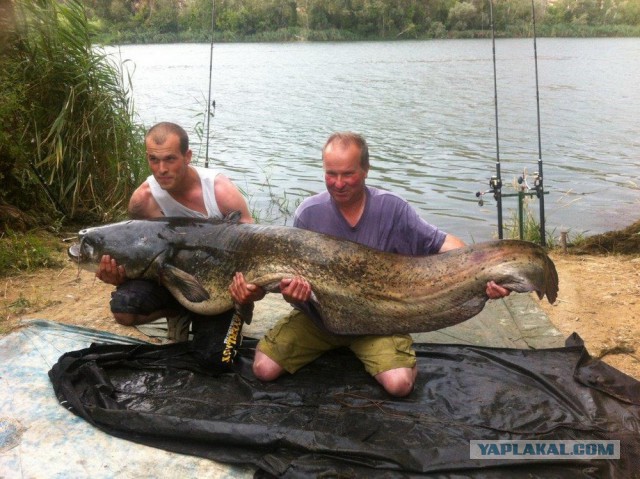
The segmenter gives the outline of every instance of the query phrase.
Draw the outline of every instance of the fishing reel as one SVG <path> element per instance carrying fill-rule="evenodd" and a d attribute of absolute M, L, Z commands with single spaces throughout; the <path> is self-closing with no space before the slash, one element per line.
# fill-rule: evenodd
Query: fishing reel
<path fill-rule="evenodd" d="M 542 176 L 537 172 L 532 175 L 533 179 L 533 187 L 531 187 L 527 181 L 527 174 L 525 169 L 522 176 L 517 179 L 518 184 L 521 185 L 522 191 L 533 190 L 536 192 L 535 194 L 537 198 L 541 197 L 543 189 L 542 182 Z"/>
<path fill-rule="evenodd" d="M 543 194 L 543 190 L 542 177 L 539 173 L 536 172 L 534 176 L 534 189 L 536 192 L 536 196 L 539 200 Z"/>
<path fill-rule="evenodd" d="M 493 193 L 494 198 L 497 202 L 502 187 L 502 183 L 501 179 L 496 176 L 492 176 L 489 182 L 490 189 L 482 192 L 480 191 L 476 192 L 476 197 L 479 198 L 478 204 L 481 208 L 484 204 L 483 196 L 488 193 Z"/>

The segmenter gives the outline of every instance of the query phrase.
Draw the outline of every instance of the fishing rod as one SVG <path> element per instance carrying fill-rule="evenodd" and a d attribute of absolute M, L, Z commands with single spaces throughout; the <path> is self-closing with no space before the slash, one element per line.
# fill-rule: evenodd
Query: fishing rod
<path fill-rule="evenodd" d="M 214 41 L 215 21 L 215 0 L 212 0 L 211 25 L 211 35 L 212 33 L 210 48 L 209 71 L 208 98 L 207 96 L 206 126 L 206 134 L 205 157 L 205 168 L 208 168 L 209 162 L 209 147 L 210 125 L 210 120 L 213 115 L 215 115 L 215 99 L 212 103 L 211 98 L 212 70 Z M 210 111 L 212 106 L 214 113 Z"/>
<path fill-rule="evenodd" d="M 503 239 L 502 195 L 502 185 L 499 140 L 499 127 L 498 104 L 497 82 L 496 63 L 495 32 L 495 28 L 493 10 L 493 0 L 489 0 L 490 12 L 490 18 L 492 37 L 493 80 L 494 86 L 494 100 L 495 122 L 496 156 L 496 175 L 491 177 L 489 184 L 490 189 L 483 192 L 477 192 L 475 196 L 479 198 L 479 205 L 483 206 L 484 203 L 482 197 L 485 193 L 492 193 L 497 204 L 498 235 L 499 239 Z"/>
<path fill-rule="evenodd" d="M 493 10 L 493 0 L 489 0 L 490 8 L 490 17 L 492 37 L 492 53 L 493 69 L 494 91 L 495 130 L 496 142 L 496 176 L 491 178 L 490 183 L 490 187 L 493 192 L 497 205 L 498 235 L 499 239 L 503 239 L 502 195 L 501 165 L 500 160 L 499 137 L 498 106 L 497 80 L 496 59 L 495 34 L 495 26 Z"/>
<path fill-rule="evenodd" d="M 535 6 L 534 0 L 531 0 L 532 10 L 533 34 L 534 55 L 535 73 L 536 96 L 537 116 L 538 150 L 538 173 L 534 187 L 539 203 L 540 240 L 541 246 L 546 246 L 545 225 L 544 195 L 543 172 L 541 137 L 540 105 L 539 92 L 538 69 L 537 42 Z"/>
<path fill-rule="evenodd" d="M 494 99 L 496 134 L 496 175 L 490 178 L 490 189 L 483 192 L 477 192 L 475 196 L 479 198 L 479 206 L 483 205 L 482 195 L 492 192 L 497 204 L 498 226 L 498 233 L 499 239 L 503 239 L 502 202 L 503 197 L 518 196 L 518 215 L 520 235 L 521 240 L 524 236 L 523 219 L 523 202 L 525 196 L 535 196 L 539 199 L 540 213 L 540 244 L 546 247 L 544 200 L 543 167 L 542 155 L 539 89 L 535 10 L 534 0 L 531 0 L 532 4 L 533 37 L 534 47 L 535 79 L 537 118 L 538 150 L 538 172 L 533 175 L 534 183 L 532 188 L 526 181 L 526 169 L 518 180 L 521 187 L 517 194 L 502 194 L 502 187 L 499 138 L 498 105 L 495 38 L 495 27 L 493 9 L 493 0 L 489 0 L 492 37 L 493 67 L 494 81 Z"/>

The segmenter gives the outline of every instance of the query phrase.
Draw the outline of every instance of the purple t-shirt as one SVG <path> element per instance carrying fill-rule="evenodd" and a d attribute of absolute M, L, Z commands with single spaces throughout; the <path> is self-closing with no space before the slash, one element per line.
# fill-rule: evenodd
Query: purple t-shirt
<path fill-rule="evenodd" d="M 367 197 L 362 217 L 353 228 L 344 218 L 327 191 L 305 199 L 295 212 L 294 226 L 300 228 L 322 233 L 349 240 L 383 251 L 414 256 L 434 254 L 439 251 L 447 234 L 423 220 L 407 202 L 396 194 L 372 187 L 365 187 Z"/>

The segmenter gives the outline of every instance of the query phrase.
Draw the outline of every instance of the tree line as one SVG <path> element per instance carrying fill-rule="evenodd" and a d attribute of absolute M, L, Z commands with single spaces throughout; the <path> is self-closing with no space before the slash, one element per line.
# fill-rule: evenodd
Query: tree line
<path fill-rule="evenodd" d="M 53 218 L 107 220 L 115 218 L 124 210 L 130 193 L 144 175 L 142 129 L 135 121 L 127 75 L 95 43 L 105 43 L 191 41 L 210 41 L 212 32 L 218 40 L 237 41 L 384 39 L 432 38 L 491 35 L 491 8 L 497 36 L 522 36 L 531 34 L 532 0 L 424 0 L 0 0 L 0 182 L 0 236 L 8 224 L 36 224 Z M 640 35 L 640 0 L 533 0 L 536 22 L 542 33 L 581 35 Z"/>
<path fill-rule="evenodd" d="M 97 39 L 105 43 L 134 43 L 180 41 L 206 41 L 212 38 L 223 41 L 238 41 L 398 39 L 481 37 L 491 35 L 492 24 L 498 36 L 527 36 L 531 34 L 533 14 L 543 36 L 640 36 L 640 2 L 636 0 L 375 0 L 82 0 Z"/>

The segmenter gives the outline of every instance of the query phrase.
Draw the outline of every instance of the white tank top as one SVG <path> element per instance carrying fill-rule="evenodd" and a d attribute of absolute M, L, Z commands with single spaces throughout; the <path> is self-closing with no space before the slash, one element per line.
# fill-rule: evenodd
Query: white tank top
<path fill-rule="evenodd" d="M 207 215 L 189 208 L 175 200 L 167 191 L 163 190 L 155 178 L 151 174 L 146 180 L 150 187 L 151 194 L 160 207 L 164 215 L 168 217 L 172 216 L 206 218 L 223 218 L 215 198 L 214 185 L 215 177 L 220 173 L 211 169 L 189 165 L 190 168 L 194 169 L 200 178 L 205 207 L 207 211 Z"/>

